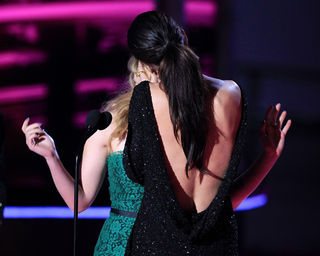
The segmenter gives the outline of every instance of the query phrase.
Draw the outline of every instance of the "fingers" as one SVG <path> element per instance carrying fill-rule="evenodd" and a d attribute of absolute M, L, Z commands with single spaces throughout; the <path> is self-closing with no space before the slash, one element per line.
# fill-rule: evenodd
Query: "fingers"
<path fill-rule="evenodd" d="M 280 123 L 279 125 L 278 118 L 281 107 L 281 104 L 279 103 L 278 102 L 274 108 L 273 117 L 273 124 L 274 126 L 278 126 L 279 128 Z"/>
<path fill-rule="evenodd" d="M 24 133 L 25 133 L 25 131 L 29 123 L 30 119 L 29 117 L 25 119 L 23 123 L 22 128 L 21 128 Z"/>
<path fill-rule="evenodd" d="M 268 126 L 270 126 L 280 128 L 281 126 L 280 118 L 279 115 L 281 107 L 281 105 L 282 104 L 278 103 L 274 106 L 270 106 L 267 110 L 265 117 L 265 120 Z"/>
<path fill-rule="evenodd" d="M 46 135 L 44 131 L 39 127 L 35 127 L 34 129 L 26 129 L 25 134 L 27 142 L 30 141 L 28 142 L 33 142 L 37 141 L 40 137 Z"/>
<path fill-rule="evenodd" d="M 265 118 L 266 122 L 270 125 L 274 125 L 276 123 L 278 114 L 280 110 L 280 105 L 279 103 L 275 106 L 269 106 L 269 108 L 267 110 Z"/>
<path fill-rule="evenodd" d="M 30 149 L 37 145 L 40 142 L 44 140 L 45 140 L 46 133 L 45 132 L 41 127 L 41 123 L 37 123 L 29 124 L 30 120 L 30 118 L 26 118 L 23 123 L 22 128 L 21 128 L 24 133 L 26 137 L 26 143 Z"/>
<path fill-rule="evenodd" d="M 42 133 L 44 132 L 42 128 L 41 129 L 42 124 L 41 123 L 37 123 L 29 124 L 30 120 L 30 118 L 26 118 L 23 123 L 22 128 L 21 128 L 24 133 L 26 134 L 31 131 L 34 130 L 39 131 L 37 132 Z"/>
<path fill-rule="evenodd" d="M 37 129 L 30 130 L 25 133 L 27 143 L 28 142 L 32 142 L 34 140 L 39 138 L 40 137 L 45 135 L 45 134 L 42 130 L 41 128 L 37 128 Z"/>
<path fill-rule="evenodd" d="M 34 134 L 30 135 L 27 139 L 27 145 L 30 147 L 35 146 L 39 143 L 40 139 L 39 135 L 37 134 Z"/>
<path fill-rule="evenodd" d="M 279 117 L 281 106 L 279 102 L 275 107 L 274 118 L 274 124 L 276 124 L 278 128 L 282 131 L 284 135 L 286 135 L 292 123 L 292 121 L 290 120 L 287 121 L 284 127 L 283 126 L 284 121 L 287 116 L 287 111 L 283 111 L 280 115 Z"/>
<path fill-rule="evenodd" d="M 34 123 L 32 124 L 27 126 L 25 130 L 26 133 L 33 130 L 39 130 L 39 128 L 42 132 L 43 130 L 41 127 L 42 124 L 40 123 Z"/>
<path fill-rule="evenodd" d="M 290 127 L 291 127 L 292 121 L 289 119 L 286 123 L 282 130 L 283 134 L 286 135 Z"/>
<path fill-rule="evenodd" d="M 287 112 L 285 111 L 283 111 L 279 117 L 279 126 L 282 127 L 283 123 L 283 122 L 285 119 L 287 115 Z"/>
<path fill-rule="evenodd" d="M 268 108 L 266 113 L 264 122 L 262 128 L 261 126 L 261 131 L 262 133 L 266 133 L 269 127 L 270 129 L 271 127 L 280 129 L 283 133 L 285 135 L 286 135 L 291 126 L 292 122 L 291 119 L 287 121 L 283 127 L 283 125 L 285 120 L 287 116 L 287 111 L 282 111 L 280 115 L 281 105 L 282 104 L 278 103 L 274 106 L 271 106 Z"/>
<path fill-rule="evenodd" d="M 45 132 L 44 132 L 40 129 L 36 129 L 38 130 L 34 130 L 27 133 L 26 136 L 30 137 L 32 136 L 36 137 L 40 137 L 46 135 Z"/>

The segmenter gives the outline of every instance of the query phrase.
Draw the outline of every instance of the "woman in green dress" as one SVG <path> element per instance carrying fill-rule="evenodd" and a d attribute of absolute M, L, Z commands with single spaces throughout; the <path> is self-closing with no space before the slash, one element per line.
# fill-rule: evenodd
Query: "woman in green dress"
<path fill-rule="evenodd" d="M 143 193 L 143 186 L 133 182 L 127 177 L 122 164 L 122 153 L 124 146 L 127 132 L 129 103 L 131 98 L 132 89 L 135 85 L 144 80 L 152 81 L 156 78 L 156 74 L 132 57 L 129 61 L 128 66 L 130 72 L 129 79 L 130 89 L 106 104 L 102 111 L 108 111 L 112 113 L 113 118 L 111 123 L 106 129 L 97 131 L 90 137 L 86 141 L 83 152 L 83 157 L 81 170 L 81 182 L 79 188 L 79 202 L 78 213 L 86 210 L 93 202 L 100 188 L 105 176 L 105 170 L 107 169 L 109 184 L 109 190 L 111 202 L 111 212 L 102 229 L 95 248 L 94 255 L 112 255 L 117 256 L 124 255 L 125 248 L 135 219 L 135 215 L 139 208 Z M 44 157 L 50 170 L 53 180 L 58 191 L 70 209 L 74 211 L 74 179 L 65 168 L 59 157 L 53 140 L 41 127 L 41 123 L 31 123 L 28 117 L 23 123 L 22 130 L 26 137 L 26 144 L 30 150 Z"/>

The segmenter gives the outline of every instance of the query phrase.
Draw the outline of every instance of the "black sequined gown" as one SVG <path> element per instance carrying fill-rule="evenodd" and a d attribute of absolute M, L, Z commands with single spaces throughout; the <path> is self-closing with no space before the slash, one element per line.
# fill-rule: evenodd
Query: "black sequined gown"
<path fill-rule="evenodd" d="M 200 213 L 188 214 L 180 207 L 170 182 L 166 167 L 162 144 L 153 108 L 150 90 L 148 82 L 143 82 L 135 87 L 130 104 L 128 135 L 124 151 L 124 163 L 127 174 L 132 180 L 144 185 L 145 192 L 140 209 L 126 248 L 126 255 L 144 256 L 157 255 L 161 256 L 180 255 L 204 256 L 209 255 L 238 255 L 237 225 L 228 192 L 236 173 L 242 147 L 245 127 L 246 125 L 243 111 L 242 120 L 225 179 L 220 186 L 217 194 L 207 209 Z"/>

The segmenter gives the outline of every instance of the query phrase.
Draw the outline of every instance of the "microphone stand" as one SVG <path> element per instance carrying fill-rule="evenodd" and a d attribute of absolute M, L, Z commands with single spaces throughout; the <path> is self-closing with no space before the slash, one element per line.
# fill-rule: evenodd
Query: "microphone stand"
<path fill-rule="evenodd" d="M 101 113 L 97 110 L 93 110 L 88 114 L 87 121 L 87 131 L 85 136 L 82 140 L 76 156 L 75 162 L 74 193 L 74 214 L 73 237 L 73 256 L 78 256 L 77 239 L 78 231 L 77 233 L 78 215 L 78 202 L 79 184 L 79 180 L 81 173 L 82 150 L 87 139 L 92 135 L 98 130 L 102 130 L 109 126 L 112 120 L 112 115 L 108 112 Z"/>
<path fill-rule="evenodd" d="M 73 235 L 73 256 L 77 256 L 78 254 L 77 242 L 78 234 L 77 226 L 78 224 L 78 201 L 79 187 L 79 183 L 81 172 L 82 153 L 81 148 L 82 150 L 86 141 L 95 131 L 91 126 L 88 126 L 86 135 L 84 136 L 78 149 L 78 154 L 76 155 L 75 162 L 74 186 L 74 208 Z"/>
<path fill-rule="evenodd" d="M 79 183 L 80 165 L 79 163 L 81 163 L 81 158 L 79 162 L 79 154 L 76 156 L 75 163 L 75 169 L 74 188 L 74 213 L 73 232 L 73 256 L 77 256 L 78 255 L 77 244 L 77 232 L 78 214 L 78 193 L 79 187 L 78 189 Z"/>

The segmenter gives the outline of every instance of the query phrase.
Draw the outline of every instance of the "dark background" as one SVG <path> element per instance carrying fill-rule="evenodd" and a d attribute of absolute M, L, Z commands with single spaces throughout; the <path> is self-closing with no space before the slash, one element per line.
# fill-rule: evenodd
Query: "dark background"
<path fill-rule="evenodd" d="M 268 105 L 280 102 L 293 121 L 293 125 L 287 137 L 286 147 L 280 159 L 258 190 L 268 194 L 268 203 L 262 208 L 239 213 L 241 255 L 320 255 L 319 230 L 319 177 L 318 157 L 320 118 L 320 109 L 318 105 L 320 93 L 320 58 L 319 19 L 320 2 L 316 0 L 257 0 L 151 1 L 130 1 L 146 8 L 152 4 L 174 16 L 186 29 L 191 46 L 199 56 L 205 74 L 235 81 L 245 90 L 249 104 L 249 133 L 241 170 L 245 169 L 259 153 L 258 129 Z M 105 16 L 96 16 L 58 19 L 52 18 L 38 20 L 31 17 L 14 21 L 1 19 L 6 7 L 21 5 L 26 9 L 36 2 L 6 0 L 0 6 L 0 111 L 3 117 L 5 134 L 4 153 L 0 153 L 0 182 L 6 186 L 6 200 L 1 188 L 0 199 L 10 206 L 64 205 L 54 186 L 44 160 L 28 151 L 20 128 L 25 117 L 30 116 L 33 121 L 40 120 L 55 140 L 60 156 L 69 170 L 73 174 L 74 156 L 78 141 L 83 131 L 83 118 L 89 110 L 100 107 L 103 102 L 113 97 L 126 83 L 128 52 L 126 46 L 126 31 L 132 19 L 138 12 L 134 9 L 121 8 L 118 16 L 107 10 Z M 4 219 L 0 232 L 0 255 L 72 255 L 72 220 L 48 220 Z M 104 220 L 80 220 L 80 255 L 90 255 Z M 94 205 L 108 205 L 107 183 L 105 184 Z M 119 6 L 126 1 L 101 1 Z M 43 93 L 39 96 L 33 96 L 39 85 Z M 36 1 L 42 5 L 52 1 Z M 86 90 L 78 90 L 81 85 L 86 86 Z M 3 136 L 1 131 L 0 142 Z"/>

